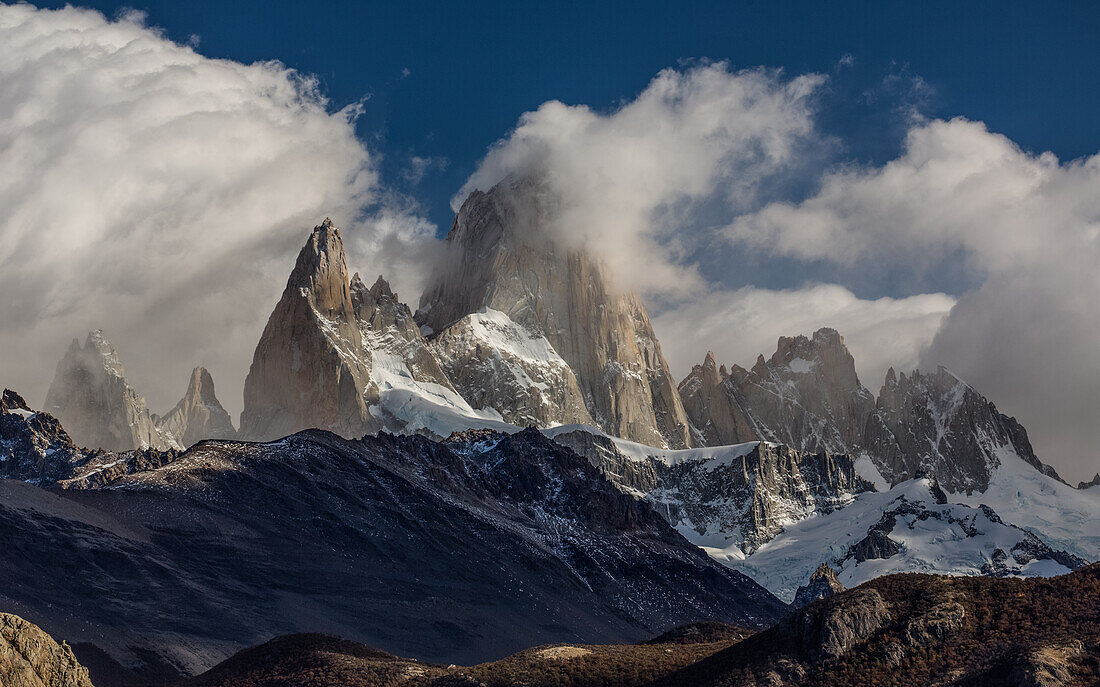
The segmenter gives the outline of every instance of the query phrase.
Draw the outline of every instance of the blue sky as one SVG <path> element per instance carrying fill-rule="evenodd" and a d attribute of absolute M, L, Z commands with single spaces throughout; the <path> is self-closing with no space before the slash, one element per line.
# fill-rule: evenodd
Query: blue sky
<path fill-rule="evenodd" d="M 897 109 L 915 103 L 928 116 L 962 116 L 981 121 L 1031 151 L 1051 150 L 1064 160 L 1094 153 L 1100 140 L 1100 82 L 1095 37 L 1100 28 L 1100 2 L 947 2 L 612 2 L 275 2 L 240 0 L 232 2 L 88 2 L 109 16 L 129 7 L 148 12 L 148 21 L 179 43 L 197 35 L 201 54 L 246 62 L 273 59 L 321 78 L 325 92 L 337 107 L 368 97 L 358 130 L 372 149 L 385 155 L 382 170 L 386 182 L 410 192 L 424 205 L 428 216 L 445 232 L 452 214 L 448 203 L 490 145 L 515 125 L 518 115 L 550 99 L 608 109 L 640 92 L 659 70 L 694 59 L 728 60 L 733 67 L 781 66 L 790 75 L 817 72 L 832 75 L 821 117 L 821 130 L 839 135 L 844 145 L 838 156 L 879 162 L 895 156 L 905 128 Z M 446 160 L 446 168 L 432 167 L 415 188 L 402 177 L 411 156 Z M 918 77 L 926 87 L 915 93 L 911 86 Z M 853 61 L 849 68 L 837 68 L 847 54 Z"/>

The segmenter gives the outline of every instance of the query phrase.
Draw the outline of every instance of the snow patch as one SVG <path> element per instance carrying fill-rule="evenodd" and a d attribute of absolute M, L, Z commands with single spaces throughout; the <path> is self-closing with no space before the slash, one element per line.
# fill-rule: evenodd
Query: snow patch
<path fill-rule="evenodd" d="M 799 357 L 796 357 L 791 360 L 788 365 L 789 368 L 793 373 L 804 374 L 811 372 L 816 366 L 816 362 L 807 360 Z"/>

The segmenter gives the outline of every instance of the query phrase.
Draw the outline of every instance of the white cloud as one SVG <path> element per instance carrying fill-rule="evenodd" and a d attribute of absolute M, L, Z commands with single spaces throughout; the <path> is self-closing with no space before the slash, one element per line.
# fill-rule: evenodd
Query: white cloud
<path fill-rule="evenodd" d="M 0 371 L 4 382 L 41 401 L 57 360 L 70 339 L 102 326 L 120 349 L 130 379 L 161 413 L 182 394 L 191 365 L 210 365 L 222 399 L 231 410 L 240 409 L 242 384 L 256 340 L 310 227 L 328 215 L 344 228 L 348 242 L 363 249 L 376 244 L 379 231 L 391 242 L 417 238 L 417 229 L 395 222 L 393 211 L 378 223 L 356 221 L 376 195 L 377 177 L 370 154 L 354 134 L 355 106 L 331 113 L 314 80 L 272 61 L 248 65 L 206 58 L 145 26 L 137 13 L 110 22 L 97 12 L 71 8 L 42 12 L 28 5 L 0 6 L 0 208 L 0 293 Z"/>
<path fill-rule="evenodd" d="M 731 291 L 713 291 L 684 305 L 659 314 L 653 321 L 665 355 L 678 379 L 686 375 L 693 365 L 701 363 L 707 350 L 713 350 L 721 363 L 751 367 L 759 353 L 768 358 L 774 350 L 779 337 L 800 334 L 810 335 L 821 327 L 832 327 L 842 334 L 856 361 L 857 371 L 865 386 L 877 393 L 889 366 L 904 370 L 915 367 L 921 350 L 928 345 L 955 301 L 945 294 L 926 294 L 903 298 L 860 299 L 842 286 L 822 284 L 789 290 L 770 290 L 747 287 Z"/>
<path fill-rule="evenodd" d="M 932 275 L 953 254 L 961 253 L 981 286 L 963 295 L 920 360 L 925 367 L 944 363 L 990 397 L 1006 413 L 1016 415 L 1030 431 L 1038 454 L 1072 477 L 1090 477 L 1100 466 L 1093 425 L 1100 384 L 1100 272 L 1100 155 L 1063 164 L 1052 153 L 1031 154 L 977 122 L 959 119 L 923 123 L 911 129 L 905 154 L 879 168 L 841 170 L 826 177 L 819 194 L 800 204 L 773 204 L 732 224 L 727 234 L 741 246 L 805 260 L 827 260 L 859 270 L 875 268 Z"/>
<path fill-rule="evenodd" d="M 563 209 L 555 224 L 562 238 L 602 256 L 625 286 L 651 291 L 683 290 L 699 284 L 698 274 L 678 262 L 692 237 L 678 230 L 687 222 L 693 205 L 718 198 L 735 207 L 750 203 L 762 187 L 762 180 L 791 164 L 812 130 L 811 100 L 824 78 L 814 74 L 787 80 L 778 72 L 761 69 L 731 72 L 724 63 L 702 65 L 685 71 L 662 70 L 638 97 L 607 114 L 553 100 L 523 115 L 511 135 L 495 144 L 451 204 L 456 209 L 473 188 L 487 189 L 507 175 L 543 175 L 560 195 Z"/>

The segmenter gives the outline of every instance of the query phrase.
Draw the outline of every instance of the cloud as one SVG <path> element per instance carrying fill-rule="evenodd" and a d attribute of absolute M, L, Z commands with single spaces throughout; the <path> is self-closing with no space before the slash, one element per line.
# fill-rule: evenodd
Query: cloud
<path fill-rule="evenodd" d="M 713 350 L 721 363 L 751 367 L 758 355 L 771 356 L 779 337 L 800 334 L 810 335 L 823 326 L 833 327 L 842 334 L 856 361 L 857 371 L 863 384 L 877 393 L 888 367 L 911 369 L 915 367 L 922 349 L 930 343 L 944 318 L 955 303 L 955 299 L 942 293 L 916 295 L 905 298 L 861 299 L 839 285 L 819 284 L 791 290 L 770 290 L 747 287 L 731 291 L 715 290 L 686 304 L 664 312 L 653 318 L 654 327 L 662 343 L 663 352 L 678 379 L 686 375 L 693 365 L 701 363 L 707 350 Z"/>
<path fill-rule="evenodd" d="M 131 13 L 111 22 L 97 12 L 71 8 L 48 12 L 26 5 L 0 6 L 0 208 L 0 293 L 0 372 L 5 383 L 40 401 L 68 340 L 101 326 L 118 346 L 131 381 L 148 396 L 153 409 L 163 412 L 182 394 L 190 367 L 202 363 L 212 368 L 222 401 L 232 410 L 240 409 L 242 386 L 254 346 L 309 228 L 328 215 L 344 228 L 347 242 L 359 248 L 418 239 L 424 233 L 397 210 L 363 213 L 379 196 L 374 160 L 353 131 L 358 105 L 331 112 L 315 80 L 273 61 L 247 65 L 207 58 L 144 25 L 141 14 Z M 376 254 L 352 254 L 349 260 L 378 261 Z"/>
<path fill-rule="evenodd" d="M 725 63 L 698 65 L 685 71 L 669 69 L 660 72 L 635 99 L 606 114 L 552 100 L 521 116 L 515 130 L 491 149 L 451 203 L 455 210 L 474 188 L 486 190 L 507 175 L 540 175 L 558 192 L 562 209 L 552 227 L 567 243 L 584 247 L 607 262 L 624 287 L 667 293 L 697 287 L 701 278 L 681 258 L 692 250 L 699 234 L 681 230 L 693 221 L 693 212 L 718 199 L 728 207 L 750 206 L 769 178 L 795 162 L 802 148 L 812 142 L 812 100 L 824 78 L 816 74 L 787 79 L 778 71 L 759 69 L 732 72 Z"/>
<path fill-rule="evenodd" d="M 419 184 L 426 174 L 432 171 L 442 171 L 447 168 L 449 161 L 446 157 L 436 156 L 414 156 L 410 157 L 406 166 L 402 171 L 402 175 L 406 181 L 413 185 Z"/>
<path fill-rule="evenodd" d="M 1038 454 L 1073 478 L 1091 476 L 1100 466 L 1093 427 L 1100 384 L 1100 256 L 1100 155 L 1063 163 L 1050 153 L 1031 154 L 978 122 L 958 119 L 920 123 L 909 132 L 905 153 L 881 167 L 844 169 L 825 176 L 819 193 L 800 204 L 776 203 L 738 219 L 726 233 L 740 247 L 806 260 L 828 260 L 852 269 L 906 272 L 933 278 L 943 265 L 959 255 L 979 285 L 963 294 L 920 359 L 925 368 L 943 363 L 985 393 L 1005 412 L 1017 416 L 1029 429 Z"/>

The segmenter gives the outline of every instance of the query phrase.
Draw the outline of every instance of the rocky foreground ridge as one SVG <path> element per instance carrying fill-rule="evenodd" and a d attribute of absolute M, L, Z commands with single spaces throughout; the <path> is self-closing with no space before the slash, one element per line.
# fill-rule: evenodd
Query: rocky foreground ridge
<path fill-rule="evenodd" d="M 59 644 L 40 628 L 15 615 L 0 612 L 0 685 L 7 687 L 92 687 L 87 670 L 79 664 L 69 646 L 63 642 Z"/>

